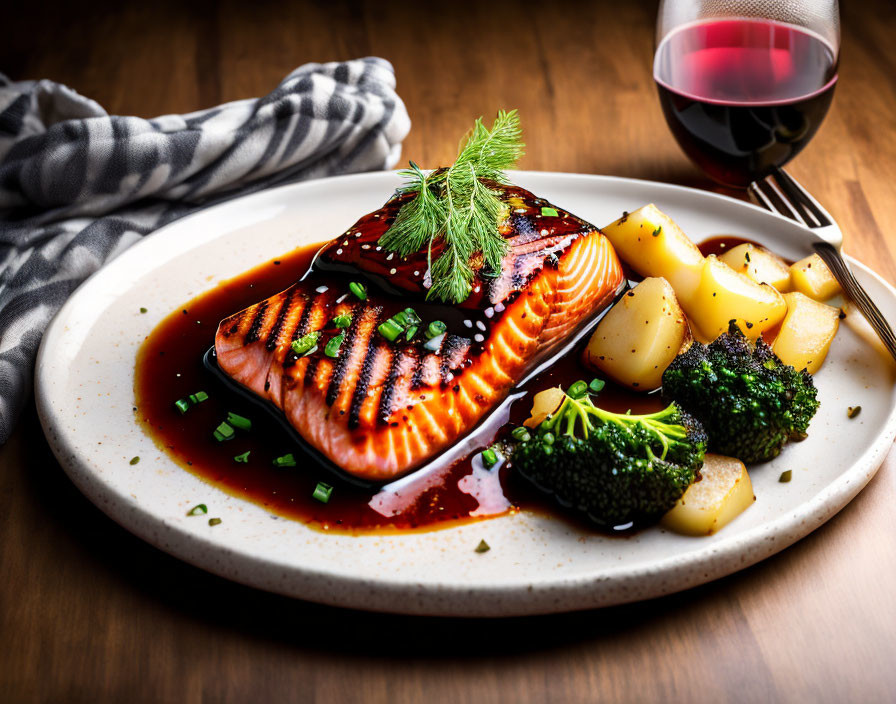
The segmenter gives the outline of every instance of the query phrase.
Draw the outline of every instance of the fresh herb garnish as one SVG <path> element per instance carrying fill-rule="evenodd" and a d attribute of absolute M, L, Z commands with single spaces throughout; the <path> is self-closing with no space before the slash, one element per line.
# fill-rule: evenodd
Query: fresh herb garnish
<path fill-rule="evenodd" d="M 500 199 L 498 191 L 483 182 L 507 183 L 504 170 L 513 166 L 522 154 L 521 133 L 518 112 L 499 112 L 490 131 L 481 120 L 477 119 L 453 165 L 426 173 L 414 163 L 400 174 L 407 180 L 401 189 L 405 193 L 416 193 L 415 197 L 404 204 L 390 227 L 379 241 L 379 246 L 405 257 L 426 249 L 432 285 L 426 296 L 449 303 L 460 303 L 469 296 L 474 275 L 470 259 L 477 254 L 482 256 L 483 268 L 498 271 L 509 246 L 498 231 L 498 224 L 506 215 L 507 209 Z M 436 261 L 432 261 L 432 248 L 437 243 L 444 246 Z"/>
<path fill-rule="evenodd" d="M 600 379 L 596 378 L 589 383 L 588 387 L 590 393 L 594 394 L 598 394 L 602 391 L 605 386 L 606 382 Z"/>
<path fill-rule="evenodd" d="M 295 467 L 297 463 L 293 454 L 289 453 L 278 457 L 273 460 L 273 465 L 278 468 L 289 467 Z"/>
<path fill-rule="evenodd" d="M 233 457 L 234 461 L 238 463 L 247 463 L 251 451 L 247 451 L 243 453 Z"/>
<path fill-rule="evenodd" d="M 299 356 L 306 356 L 312 353 L 316 348 L 320 333 L 319 331 L 315 331 L 306 334 L 292 342 L 291 348 L 294 353 Z"/>
<path fill-rule="evenodd" d="M 661 234 L 662 230 L 662 226 L 660 224 L 652 233 L 652 237 L 657 237 Z"/>
<path fill-rule="evenodd" d="M 139 310 L 141 314 L 144 314 L 148 312 L 148 309 L 145 307 L 141 307 Z"/>
<path fill-rule="evenodd" d="M 348 328 L 352 322 L 352 318 L 351 314 L 344 313 L 338 315 L 333 318 L 333 324 L 337 329 L 341 329 Z"/>
<path fill-rule="evenodd" d="M 513 439 L 519 442 L 527 442 L 531 439 L 531 435 L 527 429 L 527 428 L 521 426 L 513 429 L 511 433 Z"/>
<path fill-rule="evenodd" d="M 214 517 L 216 518 L 211 518 L 207 521 L 209 526 L 214 526 L 218 525 L 222 523 L 222 519 L 220 518 Z"/>
<path fill-rule="evenodd" d="M 134 465 L 138 464 L 140 460 L 140 456 L 136 456 L 131 459 L 129 463 L 130 465 Z"/>
<path fill-rule="evenodd" d="M 228 412 L 227 417 L 227 422 L 231 425 L 241 430 L 247 431 L 251 430 L 252 424 L 251 420 L 247 418 L 232 412 Z"/>
<path fill-rule="evenodd" d="M 188 516 L 194 516 L 207 514 L 208 510 L 206 504 L 198 504 L 189 510 L 187 513 Z"/>
<path fill-rule="evenodd" d="M 446 324 L 440 320 L 436 320 L 429 324 L 425 332 L 425 336 L 428 340 L 439 336 L 446 332 L 447 328 Z"/>
<path fill-rule="evenodd" d="M 792 470 L 787 470 L 782 472 L 779 478 L 779 482 L 783 483 L 787 483 L 791 481 L 792 475 Z"/>
<path fill-rule="evenodd" d="M 542 207 L 541 212 L 542 216 L 558 217 L 559 215 L 558 211 L 552 207 Z"/>
<path fill-rule="evenodd" d="M 233 438 L 235 434 L 234 429 L 227 422 L 223 422 L 214 430 L 213 434 L 214 438 L 219 442 L 227 441 Z"/>
<path fill-rule="evenodd" d="M 325 504 L 329 501 L 331 494 L 333 490 L 333 486 L 323 482 L 318 482 L 312 495 L 313 498 L 318 501 Z"/>
<path fill-rule="evenodd" d="M 485 540 L 481 540 L 475 549 L 475 553 L 485 553 L 491 549 L 489 545 L 487 544 Z"/>
<path fill-rule="evenodd" d="M 860 414 L 862 407 L 860 406 L 850 406 L 847 410 L 847 415 L 849 419 L 853 419 Z"/>
<path fill-rule="evenodd" d="M 324 352 L 326 356 L 333 358 L 338 357 L 340 349 L 345 339 L 345 333 L 343 332 L 331 338 L 326 344 Z"/>
<path fill-rule="evenodd" d="M 367 290 L 364 284 L 357 282 L 351 282 L 349 285 L 350 292 L 355 295 L 359 300 L 363 301 L 367 299 Z"/>

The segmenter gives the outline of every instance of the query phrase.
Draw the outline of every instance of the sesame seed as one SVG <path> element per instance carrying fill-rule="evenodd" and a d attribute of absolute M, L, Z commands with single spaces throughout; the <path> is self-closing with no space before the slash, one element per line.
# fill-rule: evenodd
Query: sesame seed
<path fill-rule="evenodd" d="M 392 275 L 396 274 L 397 270 L 396 268 L 392 268 L 389 273 Z"/>

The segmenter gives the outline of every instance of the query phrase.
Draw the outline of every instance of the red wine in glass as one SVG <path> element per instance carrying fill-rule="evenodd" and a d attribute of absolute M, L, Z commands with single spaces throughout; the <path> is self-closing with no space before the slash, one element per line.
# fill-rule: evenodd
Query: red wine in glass
<path fill-rule="evenodd" d="M 831 103 L 837 79 L 836 51 L 820 36 L 804 28 L 765 19 L 731 18 L 693 22 L 676 28 L 664 37 L 655 54 L 654 73 L 665 117 L 677 141 L 689 157 L 714 179 L 729 186 L 744 187 L 792 159 L 815 134 Z"/>

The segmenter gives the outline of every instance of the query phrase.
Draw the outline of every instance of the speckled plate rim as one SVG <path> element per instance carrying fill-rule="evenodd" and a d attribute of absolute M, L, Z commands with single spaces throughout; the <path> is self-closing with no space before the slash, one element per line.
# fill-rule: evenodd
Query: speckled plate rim
<path fill-rule="evenodd" d="M 62 335 L 62 323 L 81 298 L 100 285 L 109 267 L 127 267 L 145 248 L 162 246 L 167 231 L 200 224 L 210 210 L 250 208 L 255 200 L 286 195 L 316 182 L 307 182 L 250 195 L 182 219 L 138 243 L 82 285 L 61 310 L 47 330 L 39 353 L 36 376 L 36 394 L 39 414 L 53 452 L 78 488 L 114 520 L 157 547 L 211 572 L 256 587 L 324 603 L 375 610 L 435 615 L 502 616 L 556 612 L 595 607 L 663 595 L 722 577 L 768 557 L 810 533 L 847 504 L 874 476 L 896 436 L 896 406 L 891 407 L 882 431 L 862 455 L 837 478 L 790 513 L 712 545 L 641 565 L 607 567 L 587 576 L 510 578 L 497 577 L 488 583 L 473 584 L 425 578 L 414 582 L 386 577 L 370 580 L 304 565 L 267 559 L 231 549 L 217 540 L 187 532 L 156 514 L 151 506 L 142 506 L 117 493 L 96 473 L 89 456 L 73 452 L 54 401 L 53 381 L 44 362 Z M 527 178 L 588 179 L 598 189 L 605 183 L 646 185 L 674 196 L 678 192 L 720 208 L 752 209 L 761 218 L 781 219 L 754 206 L 713 193 L 671 185 L 602 176 L 519 172 L 518 179 L 524 186 Z M 896 301 L 896 290 L 864 265 L 850 260 L 859 280 Z M 369 179 L 394 179 L 394 174 L 375 173 L 329 179 L 336 188 L 351 188 L 353 182 Z M 214 240 L 214 235 L 204 235 L 198 242 Z M 612 583 L 611 592 L 600 587 Z"/>

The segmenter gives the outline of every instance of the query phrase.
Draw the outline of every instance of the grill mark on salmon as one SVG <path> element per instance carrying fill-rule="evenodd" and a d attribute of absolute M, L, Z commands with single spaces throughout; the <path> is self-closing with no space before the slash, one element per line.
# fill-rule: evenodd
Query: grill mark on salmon
<path fill-rule="evenodd" d="M 395 409 L 393 406 L 393 400 L 394 392 L 400 373 L 402 361 L 406 358 L 410 351 L 409 349 L 400 349 L 396 351 L 390 351 L 391 356 L 390 365 L 378 407 L 377 418 L 380 425 L 388 424 L 388 420 Z M 418 358 L 415 362 L 414 376 L 416 376 L 417 370 L 420 366 L 420 361 Z"/>
<path fill-rule="evenodd" d="M 544 202 L 522 189 L 503 187 L 504 198 L 516 213 L 501 230 L 511 247 L 496 278 L 475 277 L 472 295 L 459 306 L 432 307 L 425 299 L 426 253 L 401 259 L 375 247 L 400 206 L 401 196 L 369 215 L 319 253 L 315 271 L 285 291 L 223 320 L 215 341 L 219 367 L 244 386 L 275 403 L 309 444 L 354 476 L 385 482 L 421 465 L 461 438 L 506 397 L 515 383 L 614 299 L 624 281 L 621 266 L 608 241 L 596 228 L 558 208 L 558 217 L 540 215 Z M 437 351 L 424 349 L 422 333 L 411 343 L 402 338 L 390 343 L 376 331 L 382 321 L 409 305 L 424 317 L 421 329 L 434 319 L 442 319 L 450 326 Z M 317 351 L 299 358 L 290 349 L 291 342 L 312 331 L 320 331 Z M 346 300 L 349 281 L 369 277 L 367 301 Z M 328 340 L 345 332 L 338 358 L 332 359 L 323 354 Z M 343 331 L 332 326 L 335 314 L 352 313 L 352 324 Z M 402 293 L 398 301 L 378 291 L 377 282 Z"/>
<path fill-rule="evenodd" d="M 356 353 L 356 343 L 364 344 L 358 333 L 365 324 L 370 324 L 366 321 L 368 310 L 359 315 L 353 316 L 352 322 L 347 331 L 338 356 L 335 362 L 326 396 L 326 404 L 332 407 L 340 393 L 349 362 Z M 377 309 L 373 314 L 374 321 L 378 320 L 382 309 Z"/>
<path fill-rule="evenodd" d="M 354 429 L 358 427 L 363 406 L 368 397 L 368 389 L 373 372 L 376 359 L 384 348 L 372 344 L 369 345 L 362 364 L 361 371 L 351 402 L 349 412 L 348 425 L 350 429 Z"/>
<path fill-rule="evenodd" d="M 257 341 L 259 339 L 259 335 L 269 304 L 269 300 L 263 300 L 258 304 L 256 312 L 245 339 L 247 344 Z"/>
<path fill-rule="evenodd" d="M 266 347 L 269 351 L 273 351 L 276 346 L 279 337 L 288 314 L 291 308 L 292 300 L 296 292 L 296 288 L 289 288 L 286 293 L 286 298 L 281 307 L 270 333 L 267 338 Z"/>

